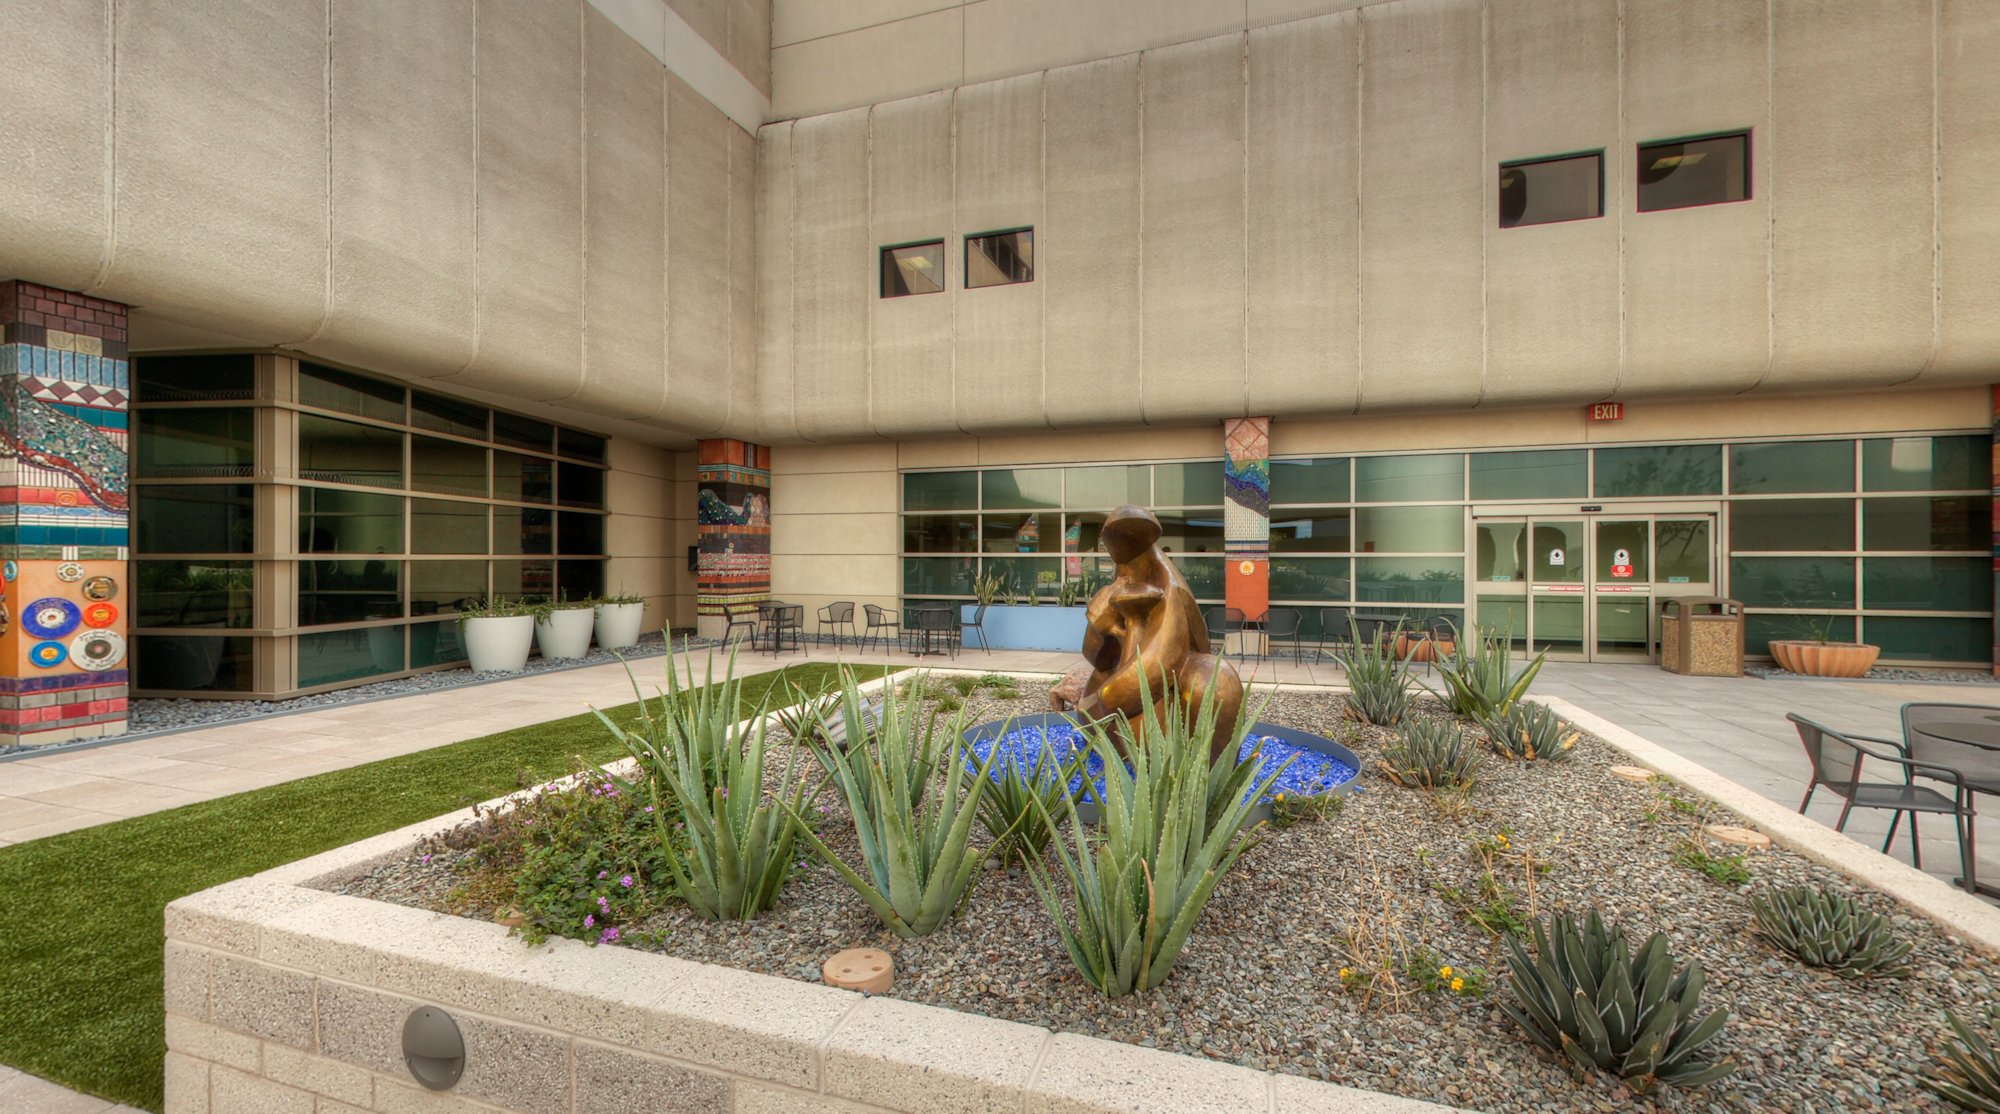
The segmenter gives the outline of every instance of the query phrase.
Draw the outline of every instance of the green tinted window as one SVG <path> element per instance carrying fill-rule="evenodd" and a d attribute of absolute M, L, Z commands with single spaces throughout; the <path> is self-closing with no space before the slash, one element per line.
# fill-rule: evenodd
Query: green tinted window
<path fill-rule="evenodd" d="M 1060 515 L 1052 512 L 1019 514 L 985 514 L 981 520 L 981 551 L 988 553 L 1018 553 L 1061 552 L 1062 540 L 1059 527 Z"/>
<path fill-rule="evenodd" d="M 493 552 L 497 554 L 549 554 L 553 548 L 553 514 L 547 509 L 494 506 L 493 511 Z"/>
<path fill-rule="evenodd" d="M 1219 461 L 1154 465 L 1155 502 L 1158 507 L 1213 505 L 1224 496 L 1223 464 Z"/>
<path fill-rule="evenodd" d="M 1347 552 L 1351 545 L 1351 512 L 1346 508 L 1296 508 L 1275 510 L 1271 515 L 1270 544 L 1274 551 L 1309 552 Z"/>
<path fill-rule="evenodd" d="M 1461 506 L 1416 506 L 1412 507 L 1363 507 L 1356 510 L 1355 547 L 1358 552 L 1409 553 L 1435 552 L 1442 553 L 1463 551 L 1464 512 Z"/>
<path fill-rule="evenodd" d="M 1159 544 L 1163 550 L 1175 555 L 1194 553 L 1221 553 L 1224 547 L 1223 508 L 1215 507 L 1204 510 L 1194 509 L 1178 513 L 1171 512 L 1158 515 L 1163 531 Z"/>
<path fill-rule="evenodd" d="M 1225 596 L 1225 559 L 1219 556 L 1209 557 L 1195 557 L 1176 555 L 1173 559 L 1176 566 L 1182 573 L 1197 600 L 1207 602 L 1220 602 Z"/>
<path fill-rule="evenodd" d="M 1271 460 L 1271 500 L 1273 504 L 1344 503 L 1350 501 L 1350 483 L 1351 461 L 1346 456 L 1303 460 Z"/>
<path fill-rule="evenodd" d="M 1321 558 L 1276 556 L 1270 562 L 1270 595 L 1272 599 L 1302 601 L 1337 601 L 1349 599 L 1351 594 L 1350 564 L 1347 558 Z"/>
<path fill-rule="evenodd" d="M 1701 495 L 1719 494 L 1722 489 L 1722 453 L 1720 445 L 1680 445 L 1601 448 L 1595 451 L 1594 496 L 1599 497 L 1635 497 Z"/>
<path fill-rule="evenodd" d="M 1040 597 L 1053 597 L 1061 584 L 1062 561 L 1054 557 L 989 557 L 981 561 L 982 575 L 999 577 L 1005 590 L 1010 590 L 1024 597 L 1032 593 Z"/>
<path fill-rule="evenodd" d="M 133 687 L 140 690 L 246 692 L 252 690 L 254 677 L 253 662 L 255 639 L 247 636 L 207 636 L 193 635 L 143 635 L 133 638 Z"/>
<path fill-rule="evenodd" d="M 299 550 L 303 553 L 402 554 L 403 550 L 402 498 L 396 496 L 309 487 L 300 489 Z"/>
<path fill-rule="evenodd" d="M 978 505 L 978 472 L 942 472 L 908 473 L 903 476 L 903 508 L 910 511 L 943 510 L 975 510 Z"/>
<path fill-rule="evenodd" d="M 1151 502 L 1151 469 L 1143 464 L 1065 468 L 1066 506 L 1075 509 L 1109 510 L 1125 504 L 1148 506 Z"/>
<path fill-rule="evenodd" d="M 393 430 L 310 415 L 300 415 L 298 429 L 300 479 L 382 487 L 401 487 L 403 482 L 403 434 Z"/>
<path fill-rule="evenodd" d="M 401 671 L 405 663 L 404 627 L 392 626 L 359 632 L 341 631 L 299 635 L 297 639 L 298 679 L 301 687 L 328 685 Z"/>
<path fill-rule="evenodd" d="M 1887 617 L 1869 616 L 1863 621 L 1867 641 L 1880 647 L 1882 659 L 1898 660 L 1985 664 L 1992 660 L 1992 621 L 1984 618 L 1908 617 Z"/>
<path fill-rule="evenodd" d="M 1458 500 L 1463 498 L 1463 457 L 1457 453 L 1437 455 L 1360 457 L 1355 459 L 1355 499 L 1359 502 L 1388 502 Z"/>
<path fill-rule="evenodd" d="M 429 666 L 462 662 L 467 656 L 463 643 L 463 633 L 456 620 L 411 625 L 409 636 L 409 667 L 415 669 Z"/>
<path fill-rule="evenodd" d="M 529 457 L 509 452 L 495 451 L 492 455 L 493 479 L 493 498 L 524 502 L 546 503 L 551 501 L 553 490 L 552 462 L 546 459 Z"/>
<path fill-rule="evenodd" d="M 903 519 L 904 540 L 903 547 L 906 552 L 919 553 L 968 553 L 978 551 L 978 516 L 971 514 L 930 514 L 926 515 L 906 515 Z"/>
<path fill-rule="evenodd" d="M 1925 437 L 1873 439 L 1862 442 L 1863 486 L 1866 491 L 1989 490 L 1992 484 L 1991 466 L 1992 438 L 1986 434 L 1977 436 Z"/>
<path fill-rule="evenodd" d="M 138 627 L 215 627 L 250 628 L 253 624 L 253 586 L 251 561 L 140 561 L 135 563 L 134 624 Z"/>
<path fill-rule="evenodd" d="M 254 356 L 250 354 L 185 356 L 147 356 L 132 361 L 137 400 L 143 402 L 169 402 L 247 400 L 254 398 Z"/>
<path fill-rule="evenodd" d="M 418 617 L 459 611 L 485 598 L 487 591 L 487 563 L 483 560 L 432 560 L 410 562 L 411 598 L 411 614 Z"/>
<path fill-rule="evenodd" d="M 905 558 L 902 562 L 904 578 L 903 591 L 904 595 L 971 595 L 976 563 L 972 557 L 928 557 L 924 558 Z"/>
<path fill-rule="evenodd" d="M 1985 550 L 1993 523 L 1991 496 L 1981 496 L 1870 498 L 1863 500 L 1863 545 L 1867 550 Z"/>
<path fill-rule="evenodd" d="M 1854 490 L 1854 444 L 1851 440 L 1740 444 L 1730 447 L 1730 491 L 1737 494 L 1759 494 L 1805 492 L 1850 492 Z"/>
<path fill-rule="evenodd" d="M 305 560 L 298 562 L 298 626 L 310 626 L 402 617 L 400 560 L 373 557 L 342 560 Z"/>
<path fill-rule="evenodd" d="M 487 496 L 487 450 L 480 446 L 417 435 L 412 437 L 412 487 L 420 490 L 479 496 Z"/>
<path fill-rule="evenodd" d="M 1416 603 L 1427 602 L 1463 603 L 1463 562 L 1457 558 L 1365 557 L 1355 559 L 1355 600 L 1369 602 Z"/>
<path fill-rule="evenodd" d="M 249 477 L 253 474 L 255 458 L 254 410 L 247 408 L 224 409 L 185 409 L 141 411 L 133 415 L 136 424 L 134 471 L 139 478 Z M 85 440 L 93 445 L 100 434 L 85 433 Z M 106 451 L 114 451 L 108 440 L 101 447 Z"/>
<path fill-rule="evenodd" d="M 483 504 L 442 500 L 414 499 L 411 508 L 411 552 L 422 554 L 485 554 L 488 550 L 487 522 L 488 508 Z"/>
<path fill-rule="evenodd" d="M 1730 545 L 1732 552 L 1844 550 L 1854 550 L 1854 501 L 1850 498 L 1840 499 L 1794 499 L 1737 501 L 1730 504 L 1731 533 Z"/>
<path fill-rule="evenodd" d="M 1977 611 L 1991 610 L 1993 602 L 1993 572 L 1991 558 L 1983 557 L 1863 557 L 1863 606 L 1871 609 Z"/>
<path fill-rule="evenodd" d="M 133 547 L 140 553 L 250 553 L 253 545 L 253 488 L 246 484 L 187 486 L 139 486 L 132 490 Z"/>
<path fill-rule="evenodd" d="M 1586 452 L 1580 449 L 1471 454 L 1469 462 L 1471 499 L 1581 498 L 1586 494 Z"/>
<path fill-rule="evenodd" d="M 1816 607 L 1851 608 L 1855 606 L 1854 560 L 1850 557 L 1739 557 L 1731 559 L 1731 595 L 1749 606 L 1779 607 L 1796 609 Z"/>
<path fill-rule="evenodd" d="M 368 418 L 399 423 L 405 420 L 404 391 L 402 387 L 353 375 L 331 368 L 307 362 L 299 367 L 299 400 L 303 405 L 338 411 Z"/>
<path fill-rule="evenodd" d="M 1856 622 L 1854 616 L 1840 615 L 1773 614 L 1747 614 L 1745 618 L 1745 652 L 1754 655 L 1768 655 L 1768 643 L 1773 640 L 1817 640 L 1822 637 L 1832 641 L 1851 641 L 1855 640 Z"/>
<path fill-rule="evenodd" d="M 981 495 L 985 509 L 1048 509 L 1061 507 L 1061 471 L 1056 469 L 1013 469 L 981 472 Z"/>

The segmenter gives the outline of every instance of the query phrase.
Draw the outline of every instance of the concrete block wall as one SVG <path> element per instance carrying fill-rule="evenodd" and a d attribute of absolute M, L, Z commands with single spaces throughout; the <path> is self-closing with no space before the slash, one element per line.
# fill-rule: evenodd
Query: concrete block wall
<path fill-rule="evenodd" d="M 694 489 L 691 453 L 669 451 L 620 437 L 609 441 L 607 484 L 607 553 L 604 587 L 607 593 L 629 592 L 646 597 L 643 631 L 694 626 L 694 580 L 686 565 L 686 549 L 694 543 Z"/>
<path fill-rule="evenodd" d="M 897 445 L 888 441 L 834 446 L 777 446 L 772 449 L 771 593 L 773 598 L 804 605 L 808 633 L 815 631 L 817 610 L 836 601 L 854 602 L 857 632 L 865 627 L 863 605 L 872 603 L 900 615 L 901 576 L 899 554 L 902 543 Z"/>

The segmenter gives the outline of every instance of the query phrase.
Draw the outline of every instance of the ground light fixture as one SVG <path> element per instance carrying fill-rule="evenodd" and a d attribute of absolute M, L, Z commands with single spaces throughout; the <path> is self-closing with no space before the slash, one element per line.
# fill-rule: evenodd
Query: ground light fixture
<path fill-rule="evenodd" d="M 412 1011 L 403 1025 L 402 1048 L 406 1064 L 412 1076 L 427 1089 L 435 1091 L 448 1090 L 461 1079 L 465 1064 L 464 1041 L 455 1020 L 440 1007 L 422 1006 Z"/>

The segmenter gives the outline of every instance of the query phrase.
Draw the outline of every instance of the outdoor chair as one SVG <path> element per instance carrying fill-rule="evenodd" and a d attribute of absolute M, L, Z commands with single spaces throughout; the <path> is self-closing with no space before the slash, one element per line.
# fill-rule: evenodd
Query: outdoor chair
<path fill-rule="evenodd" d="M 962 629 L 959 636 L 962 643 L 968 633 L 977 633 L 982 649 L 990 654 L 990 648 L 983 627 L 983 620 L 989 606 L 989 603 L 982 602 L 977 605 L 972 620 L 962 622 Z"/>
<path fill-rule="evenodd" d="M 1456 648 L 1459 635 L 1456 627 L 1451 620 L 1443 616 L 1432 616 L 1422 629 L 1408 632 L 1408 636 L 1416 642 L 1422 644 L 1427 652 L 1423 656 L 1428 672 L 1435 672 L 1435 666 L 1447 646 Z"/>
<path fill-rule="evenodd" d="M 789 649 L 808 654 L 803 637 L 803 605 L 779 603 L 769 607 L 761 631 L 763 646 L 753 639 L 753 649 L 767 649 L 775 656 Z"/>
<path fill-rule="evenodd" d="M 848 639 L 858 639 L 855 629 L 855 605 L 851 602 L 837 602 L 818 609 L 815 638 L 821 645 L 825 645 L 830 632 L 835 648 L 840 647 L 843 626 Z"/>
<path fill-rule="evenodd" d="M 1204 620 L 1212 651 L 1218 653 L 1225 653 L 1228 636 L 1242 632 L 1245 622 L 1245 615 L 1240 609 L 1225 607 L 1210 607 L 1204 611 Z"/>
<path fill-rule="evenodd" d="M 724 614 L 727 622 L 722 641 L 725 647 L 738 637 L 750 638 L 754 644 L 758 627 L 758 620 L 763 608 L 755 604 L 724 604 Z"/>
<path fill-rule="evenodd" d="M 887 640 L 893 637 L 900 648 L 901 640 L 901 625 L 898 617 L 875 604 L 864 604 L 863 608 L 864 616 L 864 627 L 861 646 L 864 651 L 871 641 L 882 639 L 887 653 Z"/>
<path fill-rule="evenodd" d="M 1304 614 L 1297 609 L 1285 608 L 1272 608 L 1266 612 L 1264 619 L 1265 657 L 1273 656 L 1277 644 L 1289 643 L 1293 662 L 1297 664 L 1301 662 L 1302 654 L 1300 635 Z"/>
<path fill-rule="evenodd" d="M 1323 657 L 1339 657 L 1341 647 L 1349 647 L 1350 624 L 1352 609 L 1344 607 L 1322 607 L 1317 610 L 1319 632 L 1313 659 L 1316 663 Z"/>
<path fill-rule="evenodd" d="M 1953 815 L 1959 846 L 1963 883 L 1968 890 L 1976 888 L 1975 846 L 1972 820 L 1974 814 L 1971 793 L 1962 775 L 1951 767 L 1911 759 L 1904 744 L 1892 740 L 1838 732 L 1793 713 L 1786 716 L 1795 725 L 1811 765 L 1811 779 L 1798 811 L 1804 814 L 1816 789 L 1824 784 L 1845 802 L 1834 829 L 1841 832 L 1853 807 L 1893 810 L 1894 814 L 1882 850 L 1889 851 L 1903 812 L 1911 815 L 1910 840 L 1913 866 L 1921 869 L 1917 813 L 1926 812 Z M 1897 782 L 1862 781 L 1864 762 L 1870 758 L 1901 768 L 1902 778 Z M 1951 797 L 1913 782 L 1919 776 L 1952 785 Z"/>
<path fill-rule="evenodd" d="M 903 624 L 903 634 L 909 638 L 911 649 L 920 654 L 944 651 L 956 655 L 959 632 L 958 608 L 950 605 L 907 606 Z"/>

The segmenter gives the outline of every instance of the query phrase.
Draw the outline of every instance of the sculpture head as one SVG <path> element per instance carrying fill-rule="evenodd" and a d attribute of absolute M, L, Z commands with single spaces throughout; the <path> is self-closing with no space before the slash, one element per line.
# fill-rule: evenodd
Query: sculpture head
<path fill-rule="evenodd" d="M 1101 529 L 1100 542 L 1116 563 L 1124 564 L 1144 554 L 1154 546 L 1162 535 L 1162 527 L 1154 514 L 1143 508 L 1128 504 L 1118 507 L 1109 514 Z"/>

